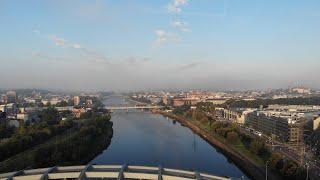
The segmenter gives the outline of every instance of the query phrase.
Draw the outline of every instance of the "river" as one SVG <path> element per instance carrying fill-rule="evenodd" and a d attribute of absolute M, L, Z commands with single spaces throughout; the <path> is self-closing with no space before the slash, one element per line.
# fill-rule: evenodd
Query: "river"
<path fill-rule="evenodd" d="M 222 154 L 200 137 L 187 128 L 182 126 L 177 122 L 157 114 L 153 114 L 149 112 L 142 112 L 138 110 L 130 110 L 129 112 L 123 111 L 117 111 L 112 114 L 112 118 L 114 134 L 110 146 L 99 155 L 91 161 L 92 163 L 99 164 L 112 164 L 119 165 L 124 164 L 150 166 L 157 166 L 162 165 L 163 167 L 190 170 L 196 170 L 200 172 L 205 172 L 217 175 L 237 178 L 246 177 L 245 174 Z M 112 96 L 104 101 L 104 105 L 118 105 L 129 104 L 129 102 L 118 96 Z"/>

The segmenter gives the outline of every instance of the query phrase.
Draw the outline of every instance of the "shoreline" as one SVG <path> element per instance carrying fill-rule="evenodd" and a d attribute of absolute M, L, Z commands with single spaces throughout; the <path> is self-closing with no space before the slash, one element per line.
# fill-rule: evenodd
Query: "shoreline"
<path fill-rule="evenodd" d="M 222 143 L 222 142 L 213 136 L 209 133 L 183 117 L 157 110 L 156 110 L 152 113 L 160 114 L 164 116 L 168 117 L 174 120 L 176 120 L 183 125 L 187 127 L 206 141 L 211 145 L 220 150 L 222 154 L 223 154 L 229 159 L 251 179 L 265 179 L 265 167 L 260 166 L 244 155 L 238 152 L 234 148 L 227 144 Z M 276 175 L 274 175 L 269 169 L 268 173 L 268 177 L 271 179 L 280 179 L 282 178 Z"/>

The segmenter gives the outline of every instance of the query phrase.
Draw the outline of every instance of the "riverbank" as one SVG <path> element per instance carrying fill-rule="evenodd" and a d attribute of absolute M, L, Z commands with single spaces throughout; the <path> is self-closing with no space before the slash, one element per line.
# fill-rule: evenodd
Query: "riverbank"
<path fill-rule="evenodd" d="M 265 179 L 265 166 L 262 165 L 255 162 L 254 160 L 247 156 L 241 153 L 235 148 L 230 144 L 223 142 L 217 137 L 213 136 L 211 133 L 195 124 L 192 122 L 181 116 L 178 116 L 171 113 L 164 112 L 164 111 L 157 110 L 152 112 L 156 113 L 161 114 L 170 118 L 176 120 L 186 127 L 190 128 L 193 132 L 197 134 L 209 143 L 215 147 L 221 150 L 222 153 L 224 154 L 230 159 L 252 179 Z M 273 174 L 272 172 L 268 171 L 268 175 L 270 179 L 280 179 L 282 178 L 277 175 Z"/>
<path fill-rule="evenodd" d="M 105 117 L 101 117 L 93 118 L 88 121 L 77 123 L 74 128 L 70 129 L 67 131 L 50 139 L 45 142 L 18 154 L 4 161 L 0 162 L 0 172 L 4 172 L 15 171 L 23 169 L 47 167 L 59 165 L 64 166 L 78 164 L 85 164 L 92 160 L 95 156 L 99 154 L 110 145 L 113 134 L 113 124 L 110 120 L 110 115 Z"/>

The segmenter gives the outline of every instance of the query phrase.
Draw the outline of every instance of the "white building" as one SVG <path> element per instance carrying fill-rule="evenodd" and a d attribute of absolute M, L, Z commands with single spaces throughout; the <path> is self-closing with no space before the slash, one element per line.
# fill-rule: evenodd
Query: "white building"
<path fill-rule="evenodd" d="M 313 121 L 313 130 L 315 130 L 319 128 L 320 122 L 320 116 L 318 117 L 316 117 Z"/>
<path fill-rule="evenodd" d="M 29 120 L 29 114 L 25 113 L 20 113 L 18 114 L 17 115 L 17 119 L 19 120 L 23 120 L 25 122 Z"/>
<path fill-rule="evenodd" d="M 292 91 L 293 92 L 301 94 L 310 94 L 311 93 L 311 89 L 302 87 L 295 87 L 297 88 L 293 88 Z"/>

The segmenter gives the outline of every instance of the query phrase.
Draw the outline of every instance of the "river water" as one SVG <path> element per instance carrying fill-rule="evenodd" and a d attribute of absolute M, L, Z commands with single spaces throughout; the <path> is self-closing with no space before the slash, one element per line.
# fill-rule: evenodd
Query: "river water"
<path fill-rule="evenodd" d="M 149 112 L 144 112 L 137 110 L 130 110 L 129 112 L 123 111 L 117 111 L 112 114 L 112 118 L 114 134 L 110 146 L 99 155 L 91 161 L 93 163 L 98 164 L 117 165 L 128 164 L 132 165 L 157 166 L 161 165 L 162 167 L 189 170 L 196 170 L 200 172 L 204 172 L 222 176 L 227 176 L 237 178 L 246 177 L 245 174 L 222 154 L 200 137 L 187 128 L 182 126 L 178 123 L 161 115 L 153 114 Z M 118 96 L 112 96 L 104 101 L 104 105 L 121 105 L 130 103 L 123 98 Z"/>

